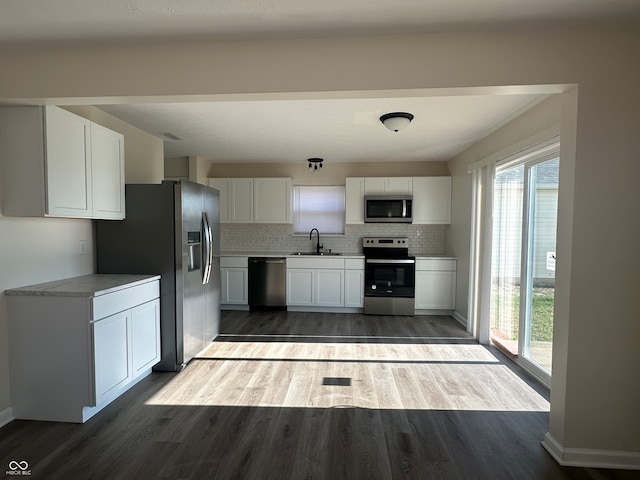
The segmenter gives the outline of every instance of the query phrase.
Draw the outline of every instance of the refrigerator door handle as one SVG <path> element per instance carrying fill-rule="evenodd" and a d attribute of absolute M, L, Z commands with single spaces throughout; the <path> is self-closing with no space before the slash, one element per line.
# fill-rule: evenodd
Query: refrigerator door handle
<path fill-rule="evenodd" d="M 203 236 L 205 240 L 205 249 L 203 253 L 204 258 L 203 267 L 203 275 L 202 284 L 206 284 L 209 282 L 211 271 L 213 258 L 212 235 L 212 231 L 209 222 L 208 216 L 206 212 L 202 212 L 202 222 Z"/>

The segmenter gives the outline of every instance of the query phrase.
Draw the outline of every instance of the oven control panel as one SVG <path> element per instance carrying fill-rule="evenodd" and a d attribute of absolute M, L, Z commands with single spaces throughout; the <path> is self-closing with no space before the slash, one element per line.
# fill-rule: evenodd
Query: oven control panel
<path fill-rule="evenodd" d="M 363 237 L 362 242 L 363 247 L 370 248 L 408 248 L 409 241 L 408 237 Z"/>

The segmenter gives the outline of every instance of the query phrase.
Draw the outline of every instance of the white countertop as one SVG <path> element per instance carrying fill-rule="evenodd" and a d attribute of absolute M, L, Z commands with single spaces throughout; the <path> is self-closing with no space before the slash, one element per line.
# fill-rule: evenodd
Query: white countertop
<path fill-rule="evenodd" d="M 226 251 L 221 253 L 221 257 L 230 257 L 234 256 L 241 257 L 287 257 L 296 258 L 304 255 L 292 255 L 291 252 L 286 253 L 278 252 L 263 252 L 233 251 Z M 327 255 L 325 256 L 309 255 L 313 257 L 332 258 L 364 258 L 363 253 L 342 253 L 339 255 Z M 414 256 L 418 259 L 433 259 L 456 260 L 458 258 L 444 255 L 422 254 L 415 254 Z"/>
<path fill-rule="evenodd" d="M 95 297 L 120 290 L 160 279 L 160 275 L 103 274 L 92 274 L 33 285 L 6 290 L 5 295 L 22 296 L 64 296 L 87 297 Z"/>
<path fill-rule="evenodd" d="M 298 258 L 306 255 L 294 255 L 290 252 L 283 253 L 281 252 L 257 252 L 237 251 L 229 252 L 231 251 L 221 252 L 221 257 L 229 257 L 233 256 L 246 257 L 285 257 Z M 340 253 L 340 255 L 309 255 L 310 257 L 333 258 L 364 258 L 364 254 L 352 253 L 349 254 L 345 253 Z"/>

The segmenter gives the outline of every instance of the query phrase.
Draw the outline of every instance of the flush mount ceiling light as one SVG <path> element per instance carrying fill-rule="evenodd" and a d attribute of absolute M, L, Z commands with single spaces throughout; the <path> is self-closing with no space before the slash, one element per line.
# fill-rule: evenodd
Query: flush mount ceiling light
<path fill-rule="evenodd" d="M 414 117 L 411 113 L 401 112 L 392 112 L 381 116 L 380 120 L 385 127 L 392 131 L 397 132 L 405 128 L 412 121 Z"/>
<path fill-rule="evenodd" d="M 323 166 L 323 159 L 321 158 L 309 158 L 308 161 L 308 166 L 309 170 L 316 171 Z"/>

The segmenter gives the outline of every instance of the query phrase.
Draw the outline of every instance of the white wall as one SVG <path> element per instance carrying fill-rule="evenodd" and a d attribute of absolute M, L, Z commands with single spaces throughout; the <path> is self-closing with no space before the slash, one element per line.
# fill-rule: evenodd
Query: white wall
<path fill-rule="evenodd" d="M 640 377 L 637 372 L 640 357 L 636 294 L 638 284 L 640 217 L 637 213 L 640 197 L 637 181 L 640 176 L 638 125 L 640 121 L 640 64 L 637 60 L 640 31 L 639 25 L 592 25 L 580 27 L 491 32 L 441 33 L 420 35 L 248 42 L 85 46 L 78 47 L 6 48 L 0 51 L 2 96 L 14 100 L 60 99 L 91 103 L 128 97 L 171 96 L 238 98 L 247 93 L 250 98 L 352 96 L 359 91 L 465 88 L 484 87 L 484 92 L 563 92 L 561 129 L 563 137 L 559 214 L 556 315 L 550 433 L 560 446 L 560 456 L 570 451 L 623 452 L 640 465 Z M 469 178 L 460 176 L 455 186 L 455 216 L 451 231 L 453 253 L 465 255 L 464 240 L 459 238 L 468 214 Z M 561 85 L 579 85 L 572 92 Z"/>
<path fill-rule="evenodd" d="M 92 221 L 73 219 L 3 217 L 0 213 L 0 424 L 11 404 L 10 399 L 8 352 L 8 323 L 4 290 L 32 284 L 94 273 L 94 235 Z M 162 179 L 163 157 L 163 141 L 92 107 L 83 106 L 70 108 L 75 113 L 121 133 L 125 136 L 125 160 L 127 182 L 158 183 Z M 80 255 L 80 240 L 86 240 L 89 248 L 86 255 Z M 0 208 L 2 195 L 0 186 Z M 0 163 L 7 160 L 0 158 Z"/>

